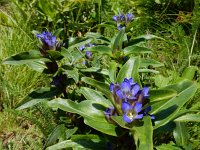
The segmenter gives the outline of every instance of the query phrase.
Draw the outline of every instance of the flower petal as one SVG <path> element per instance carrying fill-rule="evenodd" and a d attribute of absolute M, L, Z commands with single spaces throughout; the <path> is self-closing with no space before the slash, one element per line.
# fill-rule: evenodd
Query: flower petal
<path fill-rule="evenodd" d="M 143 118 L 143 114 L 139 114 L 135 116 L 135 119 L 142 119 Z"/>
<path fill-rule="evenodd" d="M 131 90 L 131 94 L 134 96 L 136 96 L 140 89 L 140 86 L 137 84 L 135 84 Z"/>
<path fill-rule="evenodd" d="M 125 97 L 123 93 L 120 89 L 116 89 L 115 92 L 117 96 L 121 99 L 125 99 L 123 98 Z"/>
<path fill-rule="evenodd" d="M 112 82 L 109 87 L 110 91 L 113 92 L 115 86 Z"/>
<path fill-rule="evenodd" d="M 128 123 L 131 123 L 133 120 L 129 118 L 125 113 L 123 116 L 123 120 Z"/>
<path fill-rule="evenodd" d="M 144 96 L 144 98 L 147 98 L 149 96 L 148 91 L 149 93 L 149 88 L 147 87 L 143 87 L 142 92 Z"/>
<path fill-rule="evenodd" d="M 124 80 L 121 85 L 122 91 L 125 93 L 129 93 L 131 90 L 131 86 L 128 80 Z"/>
<path fill-rule="evenodd" d="M 137 102 L 136 102 L 134 106 L 134 109 L 137 114 L 142 110 L 142 104 Z"/>
<path fill-rule="evenodd" d="M 123 112 L 126 113 L 133 108 L 132 107 L 128 102 L 123 102 L 121 107 Z"/>

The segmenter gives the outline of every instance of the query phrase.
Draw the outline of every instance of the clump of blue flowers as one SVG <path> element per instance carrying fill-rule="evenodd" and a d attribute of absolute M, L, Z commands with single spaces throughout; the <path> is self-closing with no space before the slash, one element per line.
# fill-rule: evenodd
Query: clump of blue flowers
<path fill-rule="evenodd" d="M 89 47 L 97 46 L 94 44 L 88 43 L 90 44 L 83 45 L 85 46 L 81 46 L 78 48 L 81 52 L 82 51 L 86 48 Z M 92 52 L 86 51 L 85 54 L 87 59 L 91 59 L 92 57 Z"/>
<path fill-rule="evenodd" d="M 118 15 L 114 15 L 112 18 L 116 23 L 117 21 L 117 26 L 118 30 L 120 30 L 124 27 L 126 27 L 126 25 L 134 19 L 134 15 L 132 13 L 122 14 L 124 13 Z"/>
<path fill-rule="evenodd" d="M 149 93 L 149 89 L 148 87 L 144 87 L 141 89 L 138 83 L 133 81 L 133 79 L 131 78 L 129 79 L 125 78 L 123 82 L 121 84 L 117 83 L 115 84 L 111 83 L 110 86 L 110 91 L 112 92 L 116 105 L 116 106 L 120 106 L 115 109 L 120 109 L 122 110 L 116 111 L 115 112 L 114 108 L 108 108 L 105 112 L 106 118 L 110 118 L 112 115 L 116 115 L 116 112 L 120 112 L 123 114 L 118 114 L 123 116 L 123 120 L 128 123 L 130 123 L 134 121 L 134 120 L 138 120 L 143 118 L 143 116 L 149 115 L 149 111 L 151 110 L 151 106 L 149 106 L 143 109 L 144 105 L 145 107 L 148 101 L 147 100 L 149 96 L 148 91 Z M 154 118 L 154 116 L 150 115 L 153 120 Z"/>
<path fill-rule="evenodd" d="M 46 55 L 48 50 L 59 50 L 61 48 L 61 44 L 63 47 L 64 45 L 64 44 L 62 45 L 62 42 L 57 41 L 56 36 L 54 36 L 51 32 L 45 31 L 44 30 L 41 34 L 37 34 L 37 38 L 41 41 L 42 45 L 43 46 L 39 46 L 40 52 L 43 53 L 41 54 L 45 56 Z"/>

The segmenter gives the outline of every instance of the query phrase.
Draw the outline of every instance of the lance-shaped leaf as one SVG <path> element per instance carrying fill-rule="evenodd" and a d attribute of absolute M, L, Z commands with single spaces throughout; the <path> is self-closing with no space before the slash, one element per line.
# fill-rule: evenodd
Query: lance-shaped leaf
<path fill-rule="evenodd" d="M 60 99 L 55 99 L 49 102 L 48 103 L 50 107 L 56 108 L 60 108 L 61 110 L 69 112 L 78 114 L 84 117 L 84 123 L 99 131 L 113 136 L 117 136 L 117 128 L 115 125 L 108 123 L 103 112 L 104 111 L 105 111 L 108 106 L 108 104 L 100 102 L 90 100 L 86 100 L 79 103 L 75 103 L 75 102 L 68 99 L 64 99 L 58 98 Z"/>
<path fill-rule="evenodd" d="M 149 92 L 150 98 L 149 96 L 150 102 L 153 102 L 165 100 L 169 99 L 177 95 L 177 92 L 175 90 L 167 89 L 159 89 L 155 90 L 150 90 Z"/>
<path fill-rule="evenodd" d="M 153 150 L 153 129 L 151 119 L 149 116 L 145 116 L 143 119 L 143 123 L 145 123 L 141 126 L 133 126 L 132 130 L 135 130 L 137 135 L 139 139 L 139 150 Z"/>
<path fill-rule="evenodd" d="M 156 67 L 160 67 L 165 65 L 153 59 L 141 59 L 140 66 L 141 67 L 146 67 L 151 66 L 155 68 Z"/>
<path fill-rule="evenodd" d="M 43 102 L 53 99 L 54 96 L 61 94 L 61 90 L 60 92 L 57 88 L 41 87 L 43 88 L 39 88 L 32 92 L 27 96 L 17 105 L 17 109 L 19 109 L 19 110 L 31 107 L 41 102 Z"/>
<path fill-rule="evenodd" d="M 56 143 L 57 140 L 62 137 L 63 139 L 65 136 L 65 131 L 67 128 L 63 125 L 65 124 L 63 124 L 56 126 L 56 127 L 53 131 L 48 137 L 45 144 L 45 147 L 47 147 Z"/>
<path fill-rule="evenodd" d="M 158 71 L 151 69 L 139 69 L 138 72 L 141 73 L 150 73 L 159 74 L 159 71 Z"/>
<path fill-rule="evenodd" d="M 97 45 L 99 46 L 86 47 L 84 51 L 96 52 L 102 55 L 107 55 L 112 56 L 112 49 L 110 47 L 103 45 Z"/>
<path fill-rule="evenodd" d="M 33 51 L 26 52 L 22 52 L 18 54 L 12 55 L 14 56 L 9 57 L 4 60 L 3 59 L 3 64 L 18 65 L 22 65 L 40 61 L 41 63 L 41 61 L 46 62 L 50 62 L 50 60 L 46 58 L 43 58 L 39 51 L 31 50 Z"/>
<path fill-rule="evenodd" d="M 69 140 L 63 141 L 56 144 L 47 148 L 46 150 L 57 150 L 69 148 L 70 149 L 80 149 L 95 150 L 93 149 L 97 150 L 108 149 L 107 142 L 98 136 L 97 135 L 93 135 L 89 134 L 90 135 L 73 135 L 71 139 Z"/>
<path fill-rule="evenodd" d="M 69 48 L 67 49 L 72 49 L 76 47 L 79 48 L 77 47 L 84 46 L 86 44 L 90 43 L 92 40 L 93 39 L 84 38 L 86 39 L 78 38 L 69 38 Z"/>
<path fill-rule="evenodd" d="M 69 78 L 75 79 L 74 80 L 77 84 L 79 80 L 79 76 L 78 69 L 76 68 L 68 68 L 70 69 L 65 69 L 64 74 L 66 74 L 68 77 Z"/>
<path fill-rule="evenodd" d="M 122 67 L 119 72 L 117 77 L 116 82 L 120 82 L 119 83 L 123 82 L 124 78 L 133 78 L 136 83 L 137 81 L 140 85 L 139 73 L 138 75 L 139 64 L 140 62 L 139 57 L 131 57 Z"/>
<path fill-rule="evenodd" d="M 64 56 L 58 51 L 53 50 L 49 50 L 47 51 L 50 58 L 54 60 L 61 60 Z"/>
<path fill-rule="evenodd" d="M 143 47 L 138 46 L 134 46 L 133 44 L 133 46 L 129 46 L 123 49 L 124 55 L 126 56 L 132 54 L 139 54 L 150 53 L 153 51 L 151 49 Z"/>
<path fill-rule="evenodd" d="M 194 78 L 195 74 L 195 72 L 199 69 L 195 66 L 190 66 L 186 68 L 183 72 L 182 77 L 187 79 L 192 80 Z"/>
<path fill-rule="evenodd" d="M 174 121 L 181 122 L 200 122 L 200 114 L 186 114 L 184 115 L 183 115 L 175 119 Z"/>
<path fill-rule="evenodd" d="M 183 147 L 184 149 L 188 149 L 189 147 L 188 148 L 189 144 L 189 137 L 190 139 L 189 134 L 187 128 L 185 124 L 186 123 L 174 122 L 176 123 L 176 127 L 173 132 L 174 137 L 177 145 Z"/>
<path fill-rule="evenodd" d="M 87 77 L 82 77 L 81 80 L 86 83 L 96 88 L 104 94 L 108 99 L 112 99 L 113 97 L 110 91 L 109 90 L 109 85 L 105 83 L 98 81 L 97 81 L 94 79 Z"/>
<path fill-rule="evenodd" d="M 134 45 L 139 43 L 142 42 L 146 41 L 147 40 L 156 39 L 154 38 L 159 39 L 165 40 L 164 39 L 154 35 L 149 34 L 147 35 L 142 35 L 138 37 L 137 37 L 134 39 L 130 40 L 130 42 L 126 45 L 129 46 Z"/>
<path fill-rule="evenodd" d="M 109 77 L 111 82 L 114 83 L 115 83 L 116 79 L 117 68 L 118 64 L 116 62 L 112 61 L 109 66 Z"/>
<path fill-rule="evenodd" d="M 177 146 L 177 145 L 172 142 L 171 142 L 167 144 L 161 144 L 163 145 L 156 146 L 156 150 L 181 150 L 183 149 Z"/>
<path fill-rule="evenodd" d="M 110 106 L 112 106 L 111 102 L 103 96 L 104 95 L 100 92 L 86 87 L 81 87 L 80 91 L 84 96 L 87 100 L 93 100 L 98 102 L 102 102 L 108 104 Z"/>
<path fill-rule="evenodd" d="M 123 30 L 120 30 L 115 38 L 113 39 L 112 44 L 112 49 L 115 54 L 115 51 L 123 49 L 122 48 L 122 44 L 124 37 L 125 33 L 125 29 L 121 29 Z"/>
<path fill-rule="evenodd" d="M 99 73 L 104 75 L 108 75 L 109 74 L 107 69 L 97 68 L 99 67 L 92 67 L 90 68 L 82 69 L 79 71 L 86 72 L 94 72 Z"/>
<path fill-rule="evenodd" d="M 162 104 L 158 107 L 155 109 L 153 108 L 151 113 L 154 114 L 156 119 L 154 128 L 156 129 L 157 128 L 164 125 L 169 122 L 173 119 L 174 119 L 174 117 L 182 107 L 195 93 L 197 89 L 197 85 L 196 84 L 192 84 L 186 88 L 176 96 Z"/>
<path fill-rule="evenodd" d="M 138 138 L 140 144 L 139 145 L 135 144 L 139 147 L 140 150 L 146 150 L 153 149 L 153 129 L 151 119 L 149 116 L 145 116 L 142 121 L 138 122 L 134 122 L 134 121 L 130 124 L 126 123 L 123 119 L 122 116 L 112 116 L 112 120 L 117 123 L 117 124 L 123 128 L 130 130 L 132 132 L 133 136 Z M 138 140 L 136 139 L 135 139 L 136 141 Z"/>

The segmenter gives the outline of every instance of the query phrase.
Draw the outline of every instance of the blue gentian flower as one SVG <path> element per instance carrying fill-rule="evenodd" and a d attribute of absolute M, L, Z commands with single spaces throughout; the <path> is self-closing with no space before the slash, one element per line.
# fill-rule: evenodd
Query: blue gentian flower
<path fill-rule="evenodd" d="M 122 111 L 124 112 L 123 116 L 123 120 L 128 123 L 130 123 L 135 120 L 137 119 L 141 119 L 143 118 L 143 114 L 139 114 L 140 111 L 141 113 L 142 108 L 142 104 L 137 102 L 133 105 L 135 106 L 130 105 L 128 102 L 123 102 L 122 105 Z"/>
<path fill-rule="evenodd" d="M 155 118 L 155 116 L 154 115 L 150 115 L 149 113 L 151 110 L 151 106 L 146 107 L 143 111 L 142 109 L 141 114 L 143 114 L 145 116 L 150 116 L 153 121 Z"/>
<path fill-rule="evenodd" d="M 82 51 L 86 48 L 89 47 L 97 46 L 94 44 L 88 43 L 90 44 L 83 45 L 85 46 L 81 46 L 78 48 L 81 52 Z M 86 53 L 86 58 L 89 59 L 93 58 L 92 57 L 92 52 L 86 51 L 85 55 Z"/>
<path fill-rule="evenodd" d="M 125 15 L 124 14 L 120 14 L 119 17 L 120 21 L 125 21 Z"/>
<path fill-rule="evenodd" d="M 92 52 L 86 51 L 86 53 L 85 53 L 87 58 L 90 59 L 92 58 Z"/>
<path fill-rule="evenodd" d="M 121 84 L 117 83 L 113 84 L 112 82 L 110 85 L 109 90 L 112 92 L 114 99 L 116 111 L 118 114 L 123 116 L 123 120 L 128 123 L 131 123 L 132 121 L 142 119 L 144 115 L 145 116 L 149 115 L 152 119 L 156 119 L 155 118 L 154 116 L 149 114 L 149 112 L 151 109 L 151 107 L 149 106 L 143 110 L 142 107 L 147 104 L 148 101 L 144 101 L 149 97 L 149 88 L 147 87 L 143 87 L 141 90 L 138 83 L 133 81 L 133 78 L 125 78 L 123 82 Z M 113 115 L 109 112 L 111 112 L 111 110 L 109 107 L 106 111 L 105 115 Z"/>
<path fill-rule="evenodd" d="M 122 30 L 124 26 L 125 28 L 127 24 L 133 20 L 134 16 L 132 13 L 122 14 L 124 13 L 118 15 L 114 15 L 112 18 L 116 23 L 117 21 L 117 26 L 118 30 Z"/>
<path fill-rule="evenodd" d="M 118 20 L 118 16 L 114 15 L 112 18 L 113 20 L 117 22 Z"/>
<path fill-rule="evenodd" d="M 121 87 L 117 92 L 116 90 L 116 94 L 120 97 L 119 98 L 126 100 L 124 101 L 131 100 L 135 100 L 136 98 L 136 96 L 140 89 L 140 86 L 136 83 L 134 83 L 132 78 L 128 79 L 126 77 L 120 86 Z"/>
<path fill-rule="evenodd" d="M 115 116 L 116 115 L 116 111 L 114 107 L 110 106 L 112 107 L 108 107 L 104 113 L 106 118 L 109 122 L 113 123 L 112 119 L 111 121 L 111 116 Z"/>
<path fill-rule="evenodd" d="M 133 19 L 134 15 L 131 13 L 127 13 L 126 16 L 126 23 L 131 22 Z"/>
<path fill-rule="evenodd" d="M 78 49 L 81 51 L 83 51 L 85 48 L 85 46 L 80 46 Z"/>
<path fill-rule="evenodd" d="M 44 31 L 44 32 L 41 33 L 43 34 L 37 34 L 37 38 L 40 39 L 43 44 L 42 49 L 45 50 L 55 50 L 56 48 L 56 43 L 57 43 L 55 35 L 54 37 L 51 32 Z"/>
<path fill-rule="evenodd" d="M 120 23 L 117 27 L 119 31 L 123 29 L 124 26 L 121 24 Z"/>

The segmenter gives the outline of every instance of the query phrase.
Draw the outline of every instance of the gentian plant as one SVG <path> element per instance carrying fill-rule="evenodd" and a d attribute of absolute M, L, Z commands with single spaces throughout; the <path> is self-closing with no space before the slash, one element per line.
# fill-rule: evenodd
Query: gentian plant
<path fill-rule="evenodd" d="M 134 19 L 134 15 L 131 13 L 123 14 L 122 12 L 121 14 L 115 15 L 111 18 L 117 23 L 117 27 L 119 31 L 120 30 L 124 27 L 126 27 L 128 23 L 129 23 Z"/>
<path fill-rule="evenodd" d="M 160 134 L 165 134 L 167 128 L 173 132 L 182 135 L 182 131 L 180 125 L 180 118 L 187 113 L 191 113 L 191 110 L 187 110 L 184 106 L 193 96 L 197 89 L 196 83 L 182 78 L 179 82 L 172 83 L 164 87 L 158 88 L 154 85 L 153 77 L 158 74 L 157 67 L 163 67 L 162 63 L 150 58 L 150 54 L 154 51 L 146 47 L 140 45 L 140 43 L 158 37 L 151 35 L 145 35 L 137 37 L 132 36 L 128 38 L 126 27 L 132 21 L 134 16 L 130 12 L 126 15 L 122 14 L 112 17 L 118 23 L 120 31 L 113 37 L 106 37 L 97 33 L 87 33 L 83 38 L 68 38 L 65 48 L 63 45 L 53 33 L 45 32 L 36 35 L 40 42 L 39 50 L 24 52 L 11 56 L 3 61 L 4 64 L 21 65 L 27 65 L 33 69 L 45 74 L 51 79 L 48 87 L 40 87 L 25 97 L 17 107 L 17 109 L 23 109 L 31 107 L 35 105 L 40 105 L 42 101 L 46 103 L 56 112 L 65 112 L 56 119 L 62 118 L 61 122 L 49 136 L 45 145 L 46 150 L 53 150 L 65 148 L 96 149 L 131 149 L 148 150 L 159 149 L 159 146 L 155 145 L 153 139 L 153 135 L 159 137 Z M 178 146 L 187 147 L 175 136 L 175 140 Z M 90 65 L 82 65 L 83 61 L 90 61 Z M 152 84 L 149 84 L 149 79 L 151 79 Z"/>

